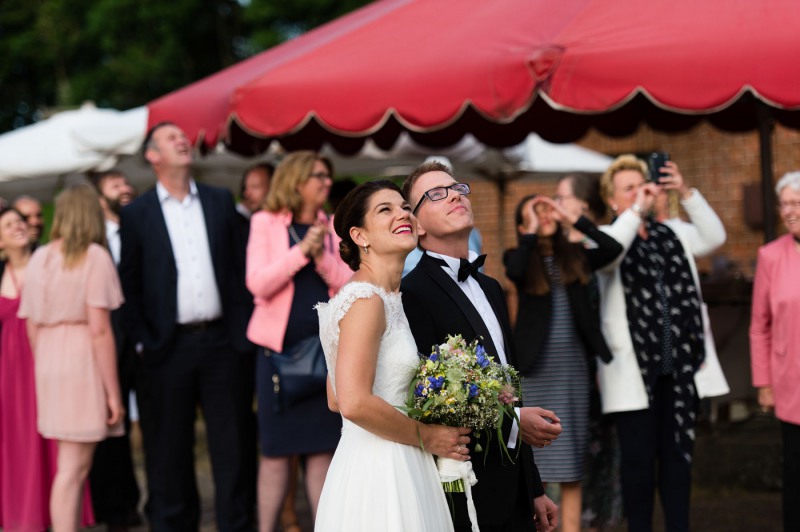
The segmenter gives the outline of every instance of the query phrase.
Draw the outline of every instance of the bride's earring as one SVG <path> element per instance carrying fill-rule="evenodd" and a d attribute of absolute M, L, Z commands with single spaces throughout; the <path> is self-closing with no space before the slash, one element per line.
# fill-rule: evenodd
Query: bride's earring
<path fill-rule="evenodd" d="M 363 246 L 364 253 L 367 254 L 368 254 L 368 246 L 369 245 L 365 244 Z"/>

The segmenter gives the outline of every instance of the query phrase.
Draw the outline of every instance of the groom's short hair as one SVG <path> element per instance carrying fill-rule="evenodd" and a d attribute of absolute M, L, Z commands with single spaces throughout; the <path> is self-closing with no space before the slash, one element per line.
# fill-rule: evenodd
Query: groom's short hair
<path fill-rule="evenodd" d="M 404 181 L 402 187 L 402 191 L 403 195 L 407 201 L 410 201 L 410 195 L 412 187 L 418 178 L 427 173 L 436 171 L 440 171 L 454 177 L 452 170 L 448 165 L 436 160 L 432 160 L 423 163 L 414 169 Z"/>

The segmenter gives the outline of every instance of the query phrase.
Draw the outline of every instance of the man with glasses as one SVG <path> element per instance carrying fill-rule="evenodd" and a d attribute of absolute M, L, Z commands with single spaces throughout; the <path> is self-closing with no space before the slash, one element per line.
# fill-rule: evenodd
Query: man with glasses
<path fill-rule="evenodd" d="M 419 246 L 424 252 L 417 266 L 403 280 L 401 287 L 404 309 L 419 351 L 425 353 L 443 341 L 448 334 L 461 334 L 468 342 L 479 337 L 486 352 L 500 362 L 513 364 L 514 356 L 510 325 L 504 295 L 498 282 L 478 271 L 485 258 L 469 250 L 468 239 L 474 225 L 467 183 L 457 183 L 447 165 L 435 161 L 422 164 L 404 181 L 403 190 L 418 220 Z M 536 531 L 535 518 L 541 531 L 550 531 L 557 525 L 557 508 L 544 493 L 529 445 L 543 447 L 551 443 L 562 432 L 560 423 L 555 413 L 536 407 L 519 408 L 520 425 L 504 426 L 504 439 L 515 448 L 519 432 L 523 442 L 514 463 L 504 457 L 496 439 L 486 445 L 485 454 L 471 450 L 472 462 L 478 482 L 472 489 L 480 530 L 485 531 Z M 452 493 L 448 499 L 453 511 L 455 530 L 461 532 L 471 531 L 464 493 Z"/>
<path fill-rule="evenodd" d="M 42 206 L 39 200 L 28 195 L 24 195 L 19 197 L 14 201 L 13 206 L 22 216 L 28 226 L 29 236 L 29 240 L 35 248 L 40 244 L 44 229 L 44 220 L 42 210 Z"/>
<path fill-rule="evenodd" d="M 482 254 L 482 236 L 479 230 L 475 227 L 473 227 L 470 233 L 468 241 L 468 249 L 478 255 Z M 403 276 L 405 276 L 415 268 L 421 258 L 423 253 L 420 248 L 416 248 L 409 253 L 405 261 L 403 271 Z M 469 185 L 464 183 L 463 186 L 469 189 Z M 479 271 L 483 272 L 484 268 L 480 266 Z"/>

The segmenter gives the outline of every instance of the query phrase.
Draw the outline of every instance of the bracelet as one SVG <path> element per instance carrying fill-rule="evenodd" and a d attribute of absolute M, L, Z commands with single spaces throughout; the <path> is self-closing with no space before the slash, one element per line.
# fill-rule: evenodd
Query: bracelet
<path fill-rule="evenodd" d="M 416 421 L 416 430 L 418 438 L 420 450 L 425 451 L 424 445 L 421 436 L 420 431 L 420 427 L 419 429 L 420 423 Z"/>
<path fill-rule="evenodd" d="M 642 208 L 639 204 L 635 203 L 634 202 L 631 206 L 631 210 L 636 214 L 641 217 L 643 209 Z"/>

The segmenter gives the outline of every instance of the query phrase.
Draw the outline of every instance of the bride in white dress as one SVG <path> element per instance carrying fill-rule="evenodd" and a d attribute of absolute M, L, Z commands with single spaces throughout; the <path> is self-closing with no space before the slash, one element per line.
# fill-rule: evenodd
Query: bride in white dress
<path fill-rule="evenodd" d="M 328 303 L 319 304 L 320 334 L 329 371 L 329 403 L 343 415 L 342 436 L 327 474 L 316 517 L 315 531 L 355 531 L 440 532 L 454 529 L 432 454 L 460 460 L 468 460 L 469 429 L 420 424 L 394 407 L 403 405 L 419 362 L 416 347 L 404 313 L 399 289 L 405 257 L 415 247 L 417 239 L 416 222 L 398 187 L 386 180 L 361 184 L 345 198 L 336 213 L 334 228 L 342 239 L 341 256 L 357 273 Z"/>

